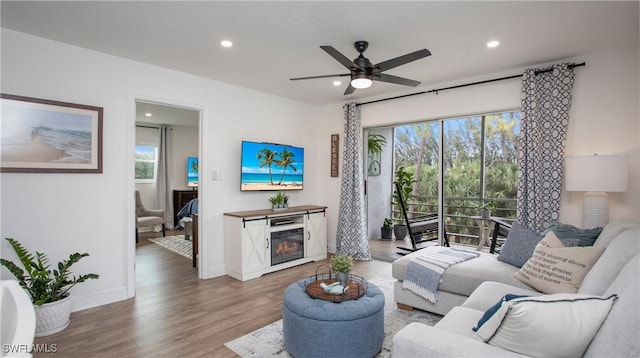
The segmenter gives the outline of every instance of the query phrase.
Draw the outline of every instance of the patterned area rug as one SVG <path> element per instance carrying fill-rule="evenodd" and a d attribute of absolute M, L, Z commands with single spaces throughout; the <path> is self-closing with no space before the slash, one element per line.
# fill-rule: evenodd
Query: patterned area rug
<path fill-rule="evenodd" d="M 148 240 L 167 249 L 177 253 L 190 259 L 192 259 L 192 240 L 185 240 L 184 235 L 179 235 L 175 236 L 171 236 L 156 238 L 152 238 Z"/>
<path fill-rule="evenodd" d="M 285 350 L 282 333 L 282 320 L 277 321 L 239 338 L 229 342 L 225 343 L 225 346 L 244 358 L 275 357 L 288 358 L 292 356 Z M 414 310 L 410 312 L 397 309 L 393 296 L 393 281 L 389 280 L 380 280 L 372 279 L 370 281 L 382 289 L 385 295 L 385 305 L 384 309 L 385 323 L 385 336 L 382 351 L 375 357 L 382 358 L 391 357 L 392 341 L 392 337 L 403 327 L 412 322 L 419 322 L 434 326 L 442 317 L 442 316 L 418 310 Z"/>

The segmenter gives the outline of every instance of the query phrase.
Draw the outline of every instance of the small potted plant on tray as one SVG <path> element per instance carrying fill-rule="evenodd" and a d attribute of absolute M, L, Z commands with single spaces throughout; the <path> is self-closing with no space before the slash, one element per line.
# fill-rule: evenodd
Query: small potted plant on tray
<path fill-rule="evenodd" d="M 344 288 L 348 285 L 349 281 L 349 274 L 353 264 L 353 261 L 351 257 L 347 255 L 336 255 L 331 258 L 331 271 L 336 273 L 336 278 Z"/>

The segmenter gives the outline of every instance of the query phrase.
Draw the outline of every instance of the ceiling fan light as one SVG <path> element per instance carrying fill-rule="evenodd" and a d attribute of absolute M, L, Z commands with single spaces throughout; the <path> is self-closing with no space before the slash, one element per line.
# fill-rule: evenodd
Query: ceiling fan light
<path fill-rule="evenodd" d="M 365 76 L 364 77 L 354 78 L 351 81 L 351 86 L 355 88 L 360 89 L 369 88 L 372 84 L 373 81 L 369 78 Z"/>

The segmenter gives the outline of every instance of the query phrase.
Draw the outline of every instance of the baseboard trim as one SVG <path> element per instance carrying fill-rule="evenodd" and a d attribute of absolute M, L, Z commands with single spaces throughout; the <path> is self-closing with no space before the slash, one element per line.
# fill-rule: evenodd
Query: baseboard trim
<path fill-rule="evenodd" d="M 108 304 L 124 300 L 128 298 L 127 293 L 127 287 L 122 287 L 122 288 L 106 291 L 99 293 L 80 297 L 76 297 L 72 294 L 72 312 L 80 311 L 83 310 Z"/>
<path fill-rule="evenodd" d="M 226 274 L 225 269 L 225 265 L 216 265 L 214 266 L 208 267 L 208 269 L 206 273 L 206 277 L 201 277 L 204 279 L 215 278 L 213 277 L 223 276 Z"/>

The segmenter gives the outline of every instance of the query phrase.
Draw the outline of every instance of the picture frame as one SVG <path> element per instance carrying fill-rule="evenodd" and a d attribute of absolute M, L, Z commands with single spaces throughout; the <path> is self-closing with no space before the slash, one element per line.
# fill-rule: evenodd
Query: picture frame
<path fill-rule="evenodd" d="M 0 94 L 2 118 L 0 125 L 0 172 L 9 173 L 102 173 L 103 115 L 103 108 L 99 107 L 28 97 L 6 94 Z"/>

